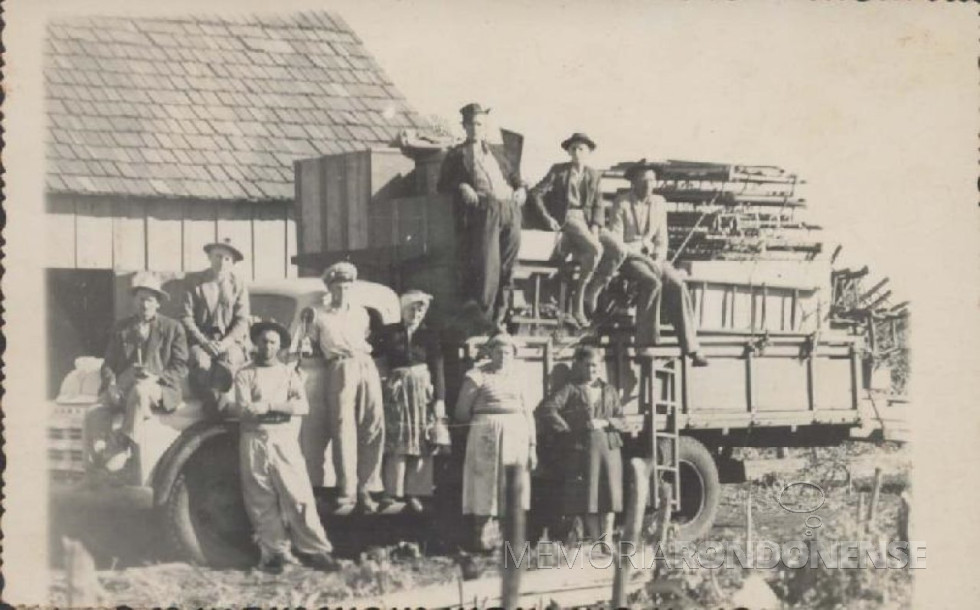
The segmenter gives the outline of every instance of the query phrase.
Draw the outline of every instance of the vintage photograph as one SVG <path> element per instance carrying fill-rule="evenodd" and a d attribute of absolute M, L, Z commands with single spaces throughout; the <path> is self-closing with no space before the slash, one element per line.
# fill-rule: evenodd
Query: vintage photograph
<path fill-rule="evenodd" d="M 60 607 L 265 607 L 910 609 L 936 544 L 915 527 L 926 492 L 914 483 L 922 445 L 917 358 L 923 318 L 935 321 L 925 268 L 954 273 L 956 264 L 922 256 L 943 240 L 921 214 L 943 214 L 947 151 L 975 151 L 975 128 L 959 149 L 946 143 L 976 111 L 975 44 L 976 11 L 962 6 L 852 8 L 819 3 L 319 2 L 47 5 L 36 23 L 42 193 L 37 247 L 44 340 L 29 353 L 46 396 L 36 413 L 47 462 L 32 465 L 45 499 L 45 604 Z"/>

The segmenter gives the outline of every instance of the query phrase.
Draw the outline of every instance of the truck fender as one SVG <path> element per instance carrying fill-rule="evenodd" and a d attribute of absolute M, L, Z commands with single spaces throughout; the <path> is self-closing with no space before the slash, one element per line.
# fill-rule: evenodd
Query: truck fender
<path fill-rule="evenodd" d="M 237 433 L 237 422 L 228 422 L 209 420 L 203 420 L 195 423 L 188 427 L 165 452 L 155 468 L 152 484 L 155 508 L 164 506 L 169 500 L 174 483 L 188 459 L 206 442 L 221 435 Z"/>

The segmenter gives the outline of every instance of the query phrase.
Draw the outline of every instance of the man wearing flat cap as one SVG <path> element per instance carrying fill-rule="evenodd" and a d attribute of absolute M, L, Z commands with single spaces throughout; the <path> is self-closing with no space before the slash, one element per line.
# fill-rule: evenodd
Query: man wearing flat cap
<path fill-rule="evenodd" d="M 548 228 L 561 234 L 560 249 L 563 254 L 571 254 L 574 260 L 581 265 L 580 275 L 574 291 L 574 319 L 581 327 L 588 324 L 584 307 L 587 286 L 599 286 L 608 283 L 608 278 L 597 278 L 595 282 L 591 282 L 603 250 L 602 241 L 605 237 L 605 214 L 600 187 L 601 172 L 587 165 L 589 155 L 596 147 L 595 143 L 586 133 L 574 133 L 560 144 L 569 155 L 570 161 L 553 165 L 547 174 L 530 192 L 534 206 L 540 218 Z"/>
<path fill-rule="evenodd" d="M 513 270 L 520 249 L 521 209 L 527 194 L 517 167 L 512 166 L 501 147 L 488 143 L 486 119 L 489 109 L 472 102 L 461 109 L 462 123 L 467 136 L 466 141 L 450 149 L 443 162 L 437 190 L 454 196 L 459 239 L 464 264 L 463 275 L 463 293 L 468 302 L 474 302 L 488 322 L 499 325 L 504 322 L 513 279 Z"/>
<path fill-rule="evenodd" d="M 210 265 L 208 269 L 186 275 L 186 288 L 183 305 L 182 322 L 187 333 L 190 346 L 190 380 L 193 391 L 201 397 L 209 408 L 217 409 L 223 394 L 230 390 L 234 373 L 244 364 L 248 356 L 249 298 L 245 281 L 233 271 L 233 266 L 244 258 L 240 250 L 228 238 L 204 246 Z"/>
<path fill-rule="evenodd" d="M 682 277 L 667 259 L 668 245 L 667 203 L 664 198 L 654 193 L 657 178 L 656 168 L 644 159 L 628 168 L 624 175 L 632 183 L 630 192 L 616 201 L 611 210 L 608 229 L 617 239 L 607 244 L 605 256 L 622 261 L 620 271 L 639 286 L 639 301 L 637 307 L 636 343 L 640 346 L 653 345 L 655 330 L 654 325 L 655 313 L 653 309 L 656 297 L 662 290 L 664 310 L 667 318 L 675 327 L 682 351 L 692 358 L 693 366 L 704 366 L 709 363 L 700 350 L 691 297 Z"/>
<path fill-rule="evenodd" d="M 365 513 L 376 512 L 378 504 L 370 497 L 370 491 L 379 488 L 384 444 L 384 410 L 380 377 L 372 356 L 372 346 L 369 342 L 370 320 L 367 309 L 351 300 L 351 289 L 357 277 L 356 267 L 348 262 L 339 262 L 327 268 L 322 277 L 329 293 L 323 305 L 317 308 L 307 337 L 319 345 L 326 363 L 325 388 L 326 433 L 333 447 L 332 453 L 338 488 L 337 511 L 347 512 L 359 504 Z"/>
<path fill-rule="evenodd" d="M 169 412 L 175 410 L 182 400 L 182 379 L 186 375 L 188 351 L 184 330 L 179 322 L 157 313 L 161 303 L 169 297 L 162 288 L 160 279 L 152 273 L 140 273 L 135 276 L 131 289 L 136 313 L 120 321 L 112 330 L 101 372 L 102 382 L 100 393 L 108 410 L 93 415 L 100 421 L 92 429 L 110 430 L 114 413 L 122 412 L 122 421 L 119 428 L 94 444 L 95 454 L 101 454 L 106 468 L 111 471 L 122 470 L 142 442 L 142 432 L 146 421 L 157 412 Z"/>

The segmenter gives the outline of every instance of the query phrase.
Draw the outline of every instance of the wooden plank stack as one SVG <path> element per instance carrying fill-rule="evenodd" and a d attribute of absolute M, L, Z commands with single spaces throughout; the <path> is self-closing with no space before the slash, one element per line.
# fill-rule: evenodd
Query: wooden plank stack
<path fill-rule="evenodd" d="M 656 192 L 666 198 L 669 204 L 670 257 L 674 257 L 683 244 L 680 260 L 813 260 L 821 253 L 823 246 L 819 236 L 820 227 L 806 222 L 799 212 L 806 208 L 806 201 L 798 192 L 798 186 L 804 182 L 795 175 L 775 166 L 756 166 L 669 160 L 650 164 L 657 169 L 658 183 Z M 629 184 L 622 175 L 632 162 L 624 162 L 615 165 L 604 173 L 605 198 L 611 200 L 628 190 Z"/>

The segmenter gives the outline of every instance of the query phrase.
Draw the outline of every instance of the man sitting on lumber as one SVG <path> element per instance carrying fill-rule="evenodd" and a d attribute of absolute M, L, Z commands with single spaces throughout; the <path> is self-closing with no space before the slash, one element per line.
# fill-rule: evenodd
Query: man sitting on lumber
<path fill-rule="evenodd" d="M 605 223 L 602 195 L 600 190 L 601 172 L 587 165 L 589 155 L 596 147 L 595 142 L 585 133 L 574 133 L 560 144 L 570 156 L 570 162 L 554 164 L 547 174 L 530 192 L 537 213 L 551 231 L 560 232 L 560 250 L 563 254 L 570 253 L 575 261 L 580 264 L 580 275 L 574 290 L 574 306 L 573 317 L 578 326 L 587 326 L 589 322 L 585 315 L 584 304 L 587 290 L 595 294 L 608 283 L 611 273 L 610 269 L 597 270 L 596 266 L 603 251 L 602 242 L 608 239 Z"/>
<path fill-rule="evenodd" d="M 694 366 L 705 366 L 709 363 L 700 351 L 691 298 L 683 278 L 667 259 L 668 243 L 667 203 L 664 198 L 653 193 L 657 178 L 655 167 L 642 160 L 626 170 L 625 176 L 631 183 L 631 192 L 614 203 L 609 216 L 609 231 L 617 238 L 606 245 L 604 257 L 612 261 L 623 260 L 619 268 L 624 275 L 639 286 L 636 320 L 636 345 L 642 347 L 653 345 L 657 330 L 654 326 L 656 297 L 662 289 L 666 316 L 675 327 L 682 352 L 691 357 Z"/>

